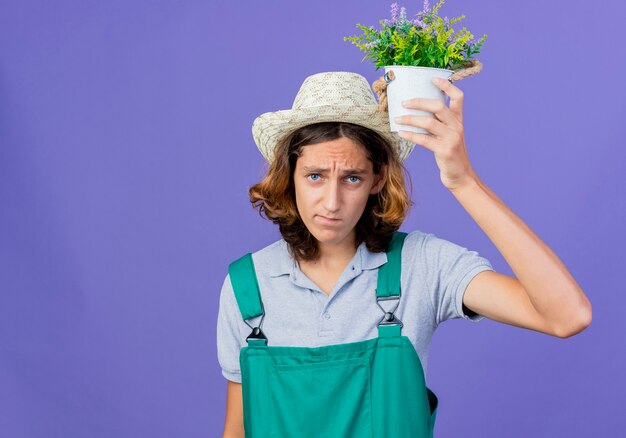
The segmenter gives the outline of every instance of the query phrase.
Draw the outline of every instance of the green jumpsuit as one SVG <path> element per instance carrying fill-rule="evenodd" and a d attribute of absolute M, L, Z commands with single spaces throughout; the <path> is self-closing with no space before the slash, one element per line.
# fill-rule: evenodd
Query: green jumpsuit
<path fill-rule="evenodd" d="M 247 339 L 247 346 L 240 350 L 245 438 L 301 438 L 368 437 L 421 438 L 432 437 L 438 402 L 437 396 L 426 386 L 422 364 L 410 340 L 401 334 L 403 323 L 390 311 L 386 311 L 379 305 L 380 300 L 400 300 L 401 252 L 406 233 L 395 231 L 387 255 L 388 261 L 379 268 L 376 293 L 376 300 L 384 315 L 378 325 L 378 337 L 363 341 L 317 347 L 271 346 L 261 329 L 264 313 L 252 257 L 250 252 L 229 265 L 229 274 L 239 309 L 246 324 L 248 319 L 262 315 L 260 327 L 254 327 Z"/>

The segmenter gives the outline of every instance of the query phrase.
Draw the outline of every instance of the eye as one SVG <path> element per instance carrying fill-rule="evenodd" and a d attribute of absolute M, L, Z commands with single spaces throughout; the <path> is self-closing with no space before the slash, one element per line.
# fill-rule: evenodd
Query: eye
<path fill-rule="evenodd" d="M 315 173 L 312 173 L 307 175 L 307 178 L 311 177 L 312 182 L 313 181 L 317 181 L 320 175 Z"/>
<path fill-rule="evenodd" d="M 350 181 L 355 183 L 361 181 L 361 178 L 360 178 L 356 176 L 349 176 L 348 179 L 352 178 L 356 180 Z"/>

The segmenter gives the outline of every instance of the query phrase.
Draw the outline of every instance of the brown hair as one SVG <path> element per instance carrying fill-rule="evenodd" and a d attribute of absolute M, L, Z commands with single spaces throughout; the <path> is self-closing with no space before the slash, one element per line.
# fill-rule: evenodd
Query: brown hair
<path fill-rule="evenodd" d="M 363 213 L 356 226 L 356 248 L 365 240 L 368 250 L 375 252 L 386 252 L 393 233 L 399 229 L 413 203 L 405 187 L 404 173 L 410 176 L 399 159 L 391 144 L 377 132 L 363 126 L 344 122 L 322 122 L 305 126 L 296 130 L 277 143 L 274 157 L 263 180 L 250 188 L 248 194 L 253 207 L 259 209 L 259 214 L 279 225 L 280 232 L 287 243 L 292 256 L 297 255 L 300 259 L 310 261 L 319 258 L 317 242 L 300 217 L 296 206 L 293 176 L 297 161 L 304 146 L 346 137 L 361 145 L 366 149 L 368 158 L 373 164 L 374 174 L 378 175 L 383 165 L 386 165 L 385 184 L 378 194 L 370 195 Z"/>

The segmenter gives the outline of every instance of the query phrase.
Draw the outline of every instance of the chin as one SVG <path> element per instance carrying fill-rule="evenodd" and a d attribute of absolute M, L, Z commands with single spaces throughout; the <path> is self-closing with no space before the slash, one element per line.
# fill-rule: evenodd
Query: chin
<path fill-rule="evenodd" d="M 316 229 L 314 230 L 309 230 L 315 239 L 319 242 L 331 244 L 333 243 L 337 243 L 343 240 L 347 235 L 347 233 L 343 233 L 342 230 L 326 229 Z"/>

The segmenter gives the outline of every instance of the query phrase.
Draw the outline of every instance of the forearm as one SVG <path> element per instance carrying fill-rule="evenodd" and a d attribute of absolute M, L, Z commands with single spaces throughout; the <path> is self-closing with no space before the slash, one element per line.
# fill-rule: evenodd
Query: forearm
<path fill-rule="evenodd" d="M 503 256 L 526 291 L 535 309 L 545 318 L 550 321 L 564 333 L 578 332 L 588 325 L 591 319 L 591 304 L 575 280 L 555 253 L 473 172 L 472 178 L 468 179 L 468 183 L 450 191 L 490 239 Z"/>

